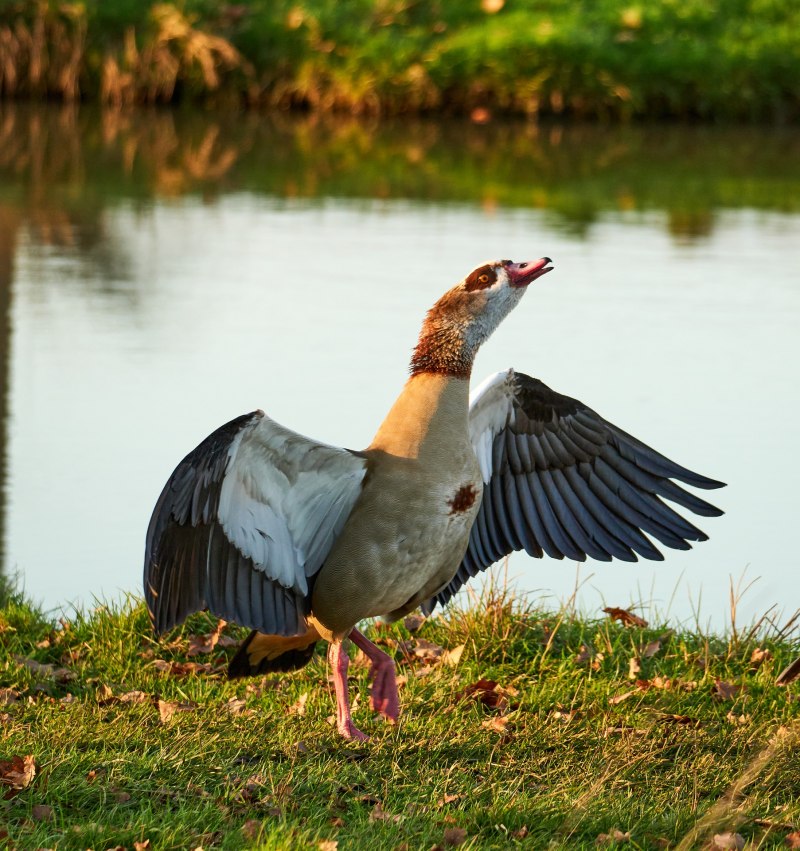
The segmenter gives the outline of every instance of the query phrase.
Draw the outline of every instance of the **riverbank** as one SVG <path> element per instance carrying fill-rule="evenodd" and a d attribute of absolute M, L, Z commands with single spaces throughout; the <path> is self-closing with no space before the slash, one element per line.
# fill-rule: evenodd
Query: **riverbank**
<path fill-rule="evenodd" d="M 776 629 L 764 628 L 717 637 L 636 622 L 625 613 L 588 618 L 571 611 L 544 612 L 496 591 L 472 608 L 372 632 L 398 661 L 403 715 L 394 729 L 374 718 L 367 707 L 367 666 L 355 659 L 351 689 L 360 696 L 354 718 L 373 738 L 362 746 L 342 742 L 326 721 L 334 709 L 323 655 L 297 674 L 228 682 L 223 670 L 243 633 L 200 614 L 160 644 L 153 640 L 143 606 L 134 599 L 120 609 L 101 608 L 55 623 L 12 594 L 0 609 L 0 780 L 7 792 L 0 802 L 0 846 L 14 848 L 321 848 L 491 848 L 591 848 L 618 843 L 641 849 L 705 847 L 716 836 L 732 835 L 723 848 L 741 848 L 737 834 L 763 849 L 793 847 L 800 837 L 800 793 L 797 683 L 778 687 L 775 676 L 796 655 L 797 647 Z"/>
<path fill-rule="evenodd" d="M 0 6 L 0 97 L 99 101 L 112 104 L 192 102 L 372 114 L 465 114 L 482 123 L 499 114 L 572 116 L 599 118 L 673 118 L 717 120 L 794 121 L 800 117 L 800 7 L 789 0 L 716 0 L 661 0 L 639 5 L 623 0 L 578 3 L 565 0 L 485 0 L 468 4 L 365 0 L 343 4 L 312 0 L 277 3 L 254 0 L 225 5 L 202 0 L 168 3 L 93 0 L 83 3 L 13 0 Z"/>

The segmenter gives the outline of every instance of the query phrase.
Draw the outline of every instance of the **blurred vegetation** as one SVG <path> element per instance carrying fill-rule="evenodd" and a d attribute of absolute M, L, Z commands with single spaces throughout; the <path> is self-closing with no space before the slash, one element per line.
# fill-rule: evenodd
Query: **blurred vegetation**
<path fill-rule="evenodd" d="M 552 226 L 580 236 L 606 214 L 643 215 L 660 214 L 675 239 L 688 240 L 709 236 L 722 210 L 749 208 L 767 212 L 794 213 L 800 210 L 800 136 L 788 128 L 623 125 L 613 126 L 530 124 L 522 121 L 494 122 L 480 127 L 464 120 L 428 122 L 423 120 L 383 121 L 335 117 L 240 114 L 211 115 L 189 110 L 126 110 L 22 105 L 0 103 L 0 231 L 15 230 L 24 224 L 41 243 L 74 247 L 86 257 L 103 241 L 104 211 L 121 203 L 148 205 L 153 199 L 196 195 L 208 201 L 232 192 L 247 192 L 283 201 L 315 202 L 327 196 L 360 200 L 409 199 L 426 202 L 480 204 L 488 213 L 500 206 L 543 210 Z M 6 235 L 0 243 L 13 253 L 14 237 Z"/>
<path fill-rule="evenodd" d="M 137 0 L 0 0 L 0 96 L 99 100 L 109 103 L 170 103 L 189 100 L 213 100 L 276 107 L 388 114 L 423 112 L 471 114 L 476 121 L 487 121 L 494 112 L 603 117 L 687 117 L 785 121 L 800 117 L 800 6 L 793 0 L 479 0 L 246 0 L 236 3 L 196 0 L 168 3 Z"/>

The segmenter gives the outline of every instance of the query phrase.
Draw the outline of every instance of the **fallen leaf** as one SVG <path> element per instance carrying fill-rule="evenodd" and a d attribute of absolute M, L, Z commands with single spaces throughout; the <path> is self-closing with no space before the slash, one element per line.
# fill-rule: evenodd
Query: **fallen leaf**
<path fill-rule="evenodd" d="M 467 833 L 465 829 L 458 827 L 453 827 L 445 830 L 443 838 L 445 845 L 453 847 L 463 844 L 467 837 Z"/>
<path fill-rule="evenodd" d="M 254 843 L 258 840 L 263 828 L 262 822 L 256 819 L 249 819 L 241 826 L 241 832 L 245 840 L 249 842 Z"/>
<path fill-rule="evenodd" d="M 425 622 L 426 618 L 423 616 L 415 614 L 411 614 L 404 618 L 403 623 L 404 627 L 410 632 L 415 632 L 419 630 Z"/>
<path fill-rule="evenodd" d="M 625 626 L 633 626 L 642 628 L 646 628 L 648 624 L 645 620 L 627 610 L 616 607 L 606 607 L 602 611 L 610 616 L 613 620 L 617 620 Z"/>
<path fill-rule="evenodd" d="M 398 823 L 402 820 L 402 816 L 390 814 L 383 810 L 381 803 L 377 802 L 370 813 L 369 818 L 369 822 L 380 821 L 390 821 L 394 823 Z"/>
<path fill-rule="evenodd" d="M 87 783 L 93 783 L 97 777 L 97 771 L 93 769 L 88 772 L 86 778 Z"/>
<path fill-rule="evenodd" d="M 507 729 L 509 722 L 509 718 L 506 716 L 494 716 L 481 722 L 481 726 L 492 731 L 503 734 L 508 733 Z"/>
<path fill-rule="evenodd" d="M 761 666 L 764 662 L 772 659 L 773 655 L 769 649 L 755 648 L 752 652 L 750 659 L 750 663 L 752 667 L 757 668 Z"/>
<path fill-rule="evenodd" d="M 744 688 L 744 686 L 730 683 L 717 678 L 712 689 L 713 696 L 720 700 L 733 700 Z"/>
<path fill-rule="evenodd" d="M 417 638 L 406 641 L 402 641 L 397 644 L 404 654 L 411 658 L 415 658 L 428 661 L 433 660 L 437 660 L 442 657 L 445 651 L 441 646 L 422 638 Z"/>
<path fill-rule="evenodd" d="M 180 703 L 158 699 L 157 706 L 162 723 L 166 723 L 170 721 L 176 712 L 184 712 L 191 711 L 197 708 L 197 705 L 193 703 Z"/>
<path fill-rule="evenodd" d="M 522 827 L 517 830 L 512 832 L 511 835 L 513 838 L 522 839 L 526 838 L 529 832 L 527 826 L 523 825 Z"/>
<path fill-rule="evenodd" d="M 225 620 L 220 619 L 214 629 L 210 632 L 203 635 L 191 635 L 189 638 L 189 646 L 185 654 L 190 657 L 202 654 L 206 654 L 211 653 L 220 641 L 222 631 L 227 624 Z"/>
<path fill-rule="evenodd" d="M 639 658 L 634 656 L 629 659 L 629 664 L 628 677 L 631 679 L 636 679 L 637 675 L 641 670 L 641 666 Z"/>
<path fill-rule="evenodd" d="M 114 799 L 116 803 L 126 803 L 131 800 L 131 796 L 128 792 L 121 791 L 114 793 Z"/>
<path fill-rule="evenodd" d="M 440 808 L 446 805 L 453 803 L 461 798 L 461 795 L 455 794 L 446 794 L 436 804 L 437 808 Z"/>
<path fill-rule="evenodd" d="M 599 834 L 595 840 L 595 844 L 600 846 L 614 844 L 628 843 L 631 837 L 630 832 L 623 832 L 615 828 L 609 834 L 603 833 Z"/>
<path fill-rule="evenodd" d="M 776 679 L 776 684 L 780 686 L 786 685 L 800 678 L 800 657 L 799 657 L 783 670 Z"/>
<path fill-rule="evenodd" d="M 37 804 L 32 807 L 31 814 L 34 821 L 45 822 L 53 821 L 54 817 L 54 811 L 51 806 L 44 804 Z"/>
<path fill-rule="evenodd" d="M 502 712 L 509 708 L 515 708 L 516 705 L 510 704 L 508 698 L 518 695 L 518 691 L 514 687 L 504 688 L 495 681 L 482 678 L 470 685 L 461 693 L 462 697 L 472 697 L 487 706 Z"/>
<path fill-rule="evenodd" d="M 0 688 L 0 706 L 13 704 L 19 701 L 21 696 L 19 692 L 10 688 Z"/>
<path fill-rule="evenodd" d="M 793 849 L 800 849 L 800 831 L 793 831 L 784 838 L 784 842 L 788 848 Z"/>
<path fill-rule="evenodd" d="M 134 841 L 134 847 L 135 851 L 148 851 L 151 847 L 149 838 L 140 842 L 138 841 Z"/>
<path fill-rule="evenodd" d="M 464 643 L 452 649 L 445 651 L 441 658 L 442 664 L 454 667 L 458 664 L 465 648 Z"/>
<path fill-rule="evenodd" d="M 206 673 L 211 673 L 214 667 L 209 663 L 185 662 L 171 662 L 161 659 L 155 659 L 152 663 L 155 668 L 159 671 L 177 677 L 183 677 L 191 674 Z"/>
<path fill-rule="evenodd" d="M 63 705 L 68 705 L 79 702 L 79 698 L 72 694 L 68 693 L 59 699 L 59 703 Z"/>
<path fill-rule="evenodd" d="M 635 689 L 626 692 L 622 694 L 609 698 L 609 705 L 616 705 L 620 703 L 641 691 L 641 689 Z"/>
<path fill-rule="evenodd" d="M 96 691 L 95 696 L 97 703 L 102 706 L 114 701 L 114 697 L 112 689 L 107 684 L 101 684 Z"/>
<path fill-rule="evenodd" d="M 645 658 L 651 658 L 657 653 L 661 650 L 662 644 L 660 640 L 656 639 L 656 640 L 649 642 L 641 651 L 641 655 Z"/>
<path fill-rule="evenodd" d="M 119 701 L 123 703 L 135 704 L 139 704 L 151 701 L 150 695 L 140 690 L 133 690 L 119 695 Z"/>
<path fill-rule="evenodd" d="M 334 827 L 340 828 L 345 826 L 345 822 L 343 818 L 337 816 L 329 819 L 329 824 Z"/>
<path fill-rule="evenodd" d="M 317 847 L 320 851 L 337 851 L 338 847 L 338 840 L 319 840 Z"/>
<path fill-rule="evenodd" d="M 726 719 L 732 724 L 738 726 L 746 725 L 750 720 L 750 716 L 745 714 L 737 715 L 730 710 L 727 714 Z"/>
<path fill-rule="evenodd" d="M 31 784 L 36 772 L 36 767 L 33 755 L 27 755 L 23 757 L 13 756 L 10 761 L 0 760 L 0 783 L 9 786 L 14 790 L 20 790 L 25 788 Z"/>
<path fill-rule="evenodd" d="M 246 699 L 234 698 L 229 699 L 224 705 L 224 708 L 233 715 L 237 715 L 242 714 L 246 706 Z"/>
<path fill-rule="evenodd" d="M 304 692 L 288 709 L 288 713 L 291 715 L 304 716 L 306 713 L 306 705 L 309 694 L 308 692 Z"/>
<path fill-rule="evenodd" d="M 740 851 L 744 848 L 745 842 L 744 838 L 741 834 L 730 832 L 713 835 L 713 848 L 718 849 L 733 849 L 733 851 Z"/>

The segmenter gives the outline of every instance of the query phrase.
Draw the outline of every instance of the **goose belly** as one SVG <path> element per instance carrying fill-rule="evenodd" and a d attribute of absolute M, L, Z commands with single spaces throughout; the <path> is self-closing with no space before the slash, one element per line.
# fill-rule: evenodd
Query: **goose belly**
<path fill-rule="evenodd" d="M 440 477 L 425 476 L 421 481 L 407 474 L 374 476 L 369 482 L 316 580 L 312 597 L 312 612 L 316 621 L 335 637 L 346 633 L 361 619 L 378 616 L 398 617 L 416 607 L 443 587 L 455 574 L 466 551 L 471 527 L 480 504 L 482 484 L 477 466 L 469 459 L 458 469 Z"/>

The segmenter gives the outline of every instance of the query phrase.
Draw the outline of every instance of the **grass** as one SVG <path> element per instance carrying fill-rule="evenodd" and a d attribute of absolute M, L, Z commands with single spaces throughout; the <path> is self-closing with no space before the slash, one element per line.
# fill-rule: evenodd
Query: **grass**
<path fill-rule="evenodd" d="M 295 675 L 229 682 L 223 668 L 241 632 L 229 626 L 210 653 L 187 657 L 188 648 L 213 632 L 214 620 L 201 613 L 161 644 L 154 642 L 143 606 L 135 598 L 119 608 L 100 607 L 56 624 L 14 594 L 8 592 L 0 614 L 0 727 L 0 760 L 33 755 L 37 773 L 30 784 L 0 802 L 0 844 L 13 848 L 335 848 L 410 849 L 438 847 L 591 849 L 615 833 L 634 849 L 703 847 L 715 834 L 740 833 L 755 848 L 785 848 L 785 837 L 800 827 L 800 774 L 797 770 L 800 706 L 796 686 L 777 687 L 774 678 L 798 651 L 785 632 L 761 627 L 723 637 L 622 625 L 606 617 L 590 618 L 568 610 L 549 614 L 503 591 L 491 590 L 478 604 L 430 618 L 412 636 L 403 624 L 372 631 L 398 659 L 403 715 L 397 728 L 386 725 L 367 710 L 367 668 L 356 659 L 350 689 L 360 697 L 354 720 L 373 737 L 363 746 L 342 742 L 326 720 L 334 710 L 323 656 Z M 642 670 L 628 678 L 634 656 Z"/>
<path fill-rule="evenodd" d="M 791 0 L 656 0 L 473 0 L 464 3 L 411 0 L 246 0 L 225 5 L 212 0 L 165 2 L 130 0 L 85 0 L 79 4 L 54 0 L 7 0 L 0 4 L 0 96 L 93 100 L 116 104 L 214 100 L 275 107 L 376 114 L 420 112 L 471 114 L 484 121 L 494 112 L 624 118 L 669 116 L 784 121 L 800 117 L 800 7 Z"/>

